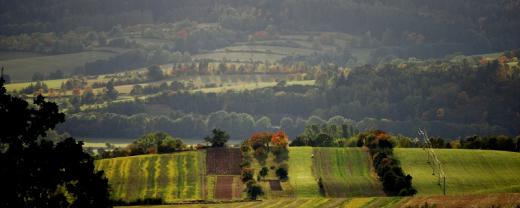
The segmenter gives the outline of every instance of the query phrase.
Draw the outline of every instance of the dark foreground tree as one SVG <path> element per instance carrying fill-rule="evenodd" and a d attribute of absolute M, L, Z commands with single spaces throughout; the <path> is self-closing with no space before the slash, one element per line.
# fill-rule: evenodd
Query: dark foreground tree
<path fill-rule="evenodd" d="M 222 130 L 218 129 L 213 129 L 212 132 L 212 137 L 207 136 L 209 137 L 204 138 L 205 141 L 211 143 L 211 146 L 214 147 L 224 147 L 229 139 L 230 138 L 229 134 Z"/>
<path fill-rule="evenodd" d="M 247 195 L 250 200 L 257 200 L 257 198 L 264 195 L 264 190 L 263 192 L 262 186 L 253 181 L 249 181 L 247 184 Z"/>
<path fill-rule="evenodd" d="M 95 171 L 92 157 L 83 151 L 82 147 L 83 143 L 76 141 L 72 138 L 68 138 L 56 143 L 50 140 L 44 139 L 48 130 L 54 129 L 57 124 L 64 122 L 64 114 L 60 113 L 56 104 L 45 101 L 42 96 L 38 96 L 32 105 L 22 99 L 7 94 L 4 85 L 4 80 L 0 76 L 0 207 L 110 207 L 108 182 L 101 171 Z"/>

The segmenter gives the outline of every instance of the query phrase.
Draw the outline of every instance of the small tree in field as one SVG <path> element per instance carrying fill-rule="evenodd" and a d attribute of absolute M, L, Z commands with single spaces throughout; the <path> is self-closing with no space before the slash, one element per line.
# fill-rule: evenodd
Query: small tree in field
<path fill-rule="evenodd" d="M 219 129 L 213 129 L 212 132 L 213 136 L 211 137 L 208 136 L 204 138 L 205 141 L 212 144 L 210 145 L 213 147 L 224 147 L 229 139 L 230 137 L 228 133 Z"/>
<path fill-rule="evenodd" d="M 262 187 L 258 184 L 256 182 L 250 181 L 251 182 L 247 183 L 247 194 L 250 200 L 255 200 L 260 196 L 264 195 L 264 193 Z"/>
<path fill-rule="evenodd" d="M 269 169 L 266 167 L 262 167 L 262 168 L 259 173 L 261 177 L 263 177 L 267 176 Z"/>

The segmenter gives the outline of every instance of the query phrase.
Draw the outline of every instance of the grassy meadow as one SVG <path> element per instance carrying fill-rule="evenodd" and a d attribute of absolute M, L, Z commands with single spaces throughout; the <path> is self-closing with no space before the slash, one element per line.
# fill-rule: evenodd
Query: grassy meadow
<path fill-rule="evenodd" d="M 4 66 L 6 70 L 5 73 L 10 74 L 12 82 L 23 82 L 30 81 L 34 73 L 38 72 L 43 73 L 50 73 L 59 69 L 63 71 L 64 73 L 69 74 L 77 67 L 83 66 L 85 63 L 108 58 L 118 54 L 110 51 L 86 51 L 84 52 L 45 56 L 41 56 L 4 60 L 0 60 L 0 66 Z"/>
<path fill-rule="evenodd" d="M 443 166 L 446 175 L 447 191 L 447 195 L 462 195 L 480 193 L 520 192 L 520 154 L 512 152 L 485 150 L 449 149 L 434 149 Z M 442 191 L 437 182 L 438 180 L 436 176 L 432 175 L 432 169 L 427 162 L 427 155 L 424 150 L 416 148 L 412 149 L 398 149 L 394 149 L 396 157 L 400 160 L 402 168 L 405 172 L 413 177 L 412 184 L 417 190 L 419 195 L 441 195 Z"/>

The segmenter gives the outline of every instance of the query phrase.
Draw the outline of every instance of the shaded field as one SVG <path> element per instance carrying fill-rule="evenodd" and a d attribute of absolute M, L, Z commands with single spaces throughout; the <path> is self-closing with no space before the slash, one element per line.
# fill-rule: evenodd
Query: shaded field
<path fill-rule="evenodd" d="M 192 90 L 192 92 L 215 93 L 222 93 L 228 91 L 238 91 L 251 90 L 276 86 L 277 82 L 260 82 L 258 83 L 247 83 L 237 84 L 226 86 L 210 88 L 207 88 Z M 304 80 L 302 81 L 289 81 L 288 80 L 287 85 L 313 85 L 315 84 L 315 80 Z"/>
<path fill-rule="evenodd" d="M 4 60 L 8 60 L 24 58 L 29 58 L 34 57 L 45 56 L 45 54 L 30 52 L 9 51 L 8 51 L 0 51 L 0 61 Z"/>
<path fill-rule="evenodd" d="M 194 56 L 194 59 L 200 59 L 225 60 L 242 62 L 255 61 L 262 61 L 260 62 L 267 61 L 274 62 L 283 59 L 286 55 L 272 53 L 252 51 L 248 52 L 242 51 L 244 52 L 221 52 L 215 51 L 217 52 L 213 52 L 204 54 L 199 54 Z"/>
<path fill-rule="evenodd" d="M 240 175 L 241 171 L 240 164 L 242 160 L 241 150 L 237 148 L 208 148 L 206 156 L 206 166 L 207 174 L 218 175 Z"/>
<path fill-rule="evenodd" d="M 231 46 L 215 50 L 215 52 L 245 52 L 254 51 L 264 53 L 273 53 L 287 55 L 293 55 L 291 54 L 300 55 L 307 55 L 311 54 L 315 52 L 319 52 L 318 50 L 314 50 L 305 48 L 297 47 L 286 47 L 280 46 L 258 45 L 238 45 L 236 46 Z"/>
<path fill-rule="evenodd" d="M 95 162 L 97 169 L 104 170 L 112 190 L 112 196 L 116 199 L 120 199 L 130 201 L 138 199 L 153 198 L 161 198 L 168 202 L 192 200 L 199 200 L 203 199 L 203 189 L 205 166 L 205 155 L 203 151 L 191 151 L 171 154 L 151 155 L 146 155 L 99 160 Z"/>
<path fill-rule="evenodd" d="M 312 147 L 290 147 L 289 150 L 289 181 L 291 185 L 294 189 L 296 196 L 301 197 L 315 197 L 320 195 L 319 188 L 315 177 L 312 172 L 312 168 L 313 164 L 312 159 L 313 150 Z"/>
<path fill-rule="evenodd" d="M 435 151 L 444 167 L 445 175 L 446 173 L 447 195 L 460 194 L 489 193 L 512 192 L 520 192 L 520 154 L 513 152 L 482 150 L 478 150 L 436 149 Z M 413 177 L 412 184 L 418 191 L 418 195 L 441 195 L 442 191 L 438 183 L 438 178 L 432 174 L 432 169 L 427 162 L 427 153 L 421 149 L 395 149 L 395 150 L 395 156 L 401 161 L 401 165 L 405 173 L 409 174 Z"/>
<path fill-rule="evenodd" d="M 371 196 L 379 196 L 383 195 L 381 186 L 375 178 L 371 174 L 368 157 L 368 153 L 359 148 L 314 148 L 313 170 L 317 178 L 321 178 L 325 193 L 326 196 L 333 197 Z"/>
<path fill-rule="evenodd" d="M 320 207 L 331 208 L 335 207 L 356 208 L 390 208 L 413 207 L 424 207 L 425 203 L 430 207 L 444 208 L 459 207 L 485 208 L 492 207 L 516 207 L 520 206 L 520 194 L 505 193 L 503 194 L 491 194 L 463 196 L 440 196 L 418 197 L 375 197 L 353 198 L 284 198 L 254 202 L 243 202 L 216 204 L 201 204 L 179 205 L 140 206 L 133 206 L 133 208 L 167 208 L 171 207 L 182 208 L 222 208 L 226 207 L 235 208 L 255 207 L 286 208 L 295 208 Z"/>
<path fill-rule="evenodd" d="M 150 208 L 167 208 L 171 207 L 188 208 L 329 208 L 344 207 L 349 201 L 349 199 L 343 198 L 280 198 L 280 199 L 249 202 L 224 203 L 218 204 L 204 204 L 170 205 L 148 206 L 133 206 L 133 208 L 149 207 Z"/>
<path fill-rule="evenodd" d="M 76 67 L 83 66 L 85 63 L 103 59 L 107 59 L 118 54 L 114 52 L 104 51 L 87 51 L 83 52 L 57 55 L 23 58 L 8 60 L 4 60 L 0 61 L 0 66 L 4 66 L 6 70 L 5 73 L 10 75 L 13 82 L 30 81 L 35 72 L 46 73 L 54 72 L 59 69 L 66 73 L 71 73 Z"/>
<path fill-rule="evenodd" d="M 505 194 L 474 195 L 456 196 L 427 196 L 410 198 L 406 198 L 400 201 L 396 206 L 403 207 L 418 207 L 423 206 L 427 204 L 431 207 L 441 208 L 462 207 L 520 207 L 520 194 L 507 193 Z"/>

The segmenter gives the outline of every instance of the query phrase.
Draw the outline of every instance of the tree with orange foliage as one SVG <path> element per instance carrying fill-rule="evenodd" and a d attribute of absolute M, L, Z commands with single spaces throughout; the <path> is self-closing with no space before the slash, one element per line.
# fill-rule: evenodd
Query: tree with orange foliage
<path fill-rule="evenodd" d="M 288 145 L 288 137 L 283 131 L 279 131 L 274 134 L 273 134 L 271 138 L 271 142 L 272 144 L 280 147 L 284 147 Z"/>
<path fill-rule="evenodd" d="M 269 150 L 269 144 L 271 141 L 271 139 L 273 134 L 270 132 L 256 132 L 252 134 L 248 141 L 251 147 L 255 150 L 261 147 L 263 147 Z"/>

